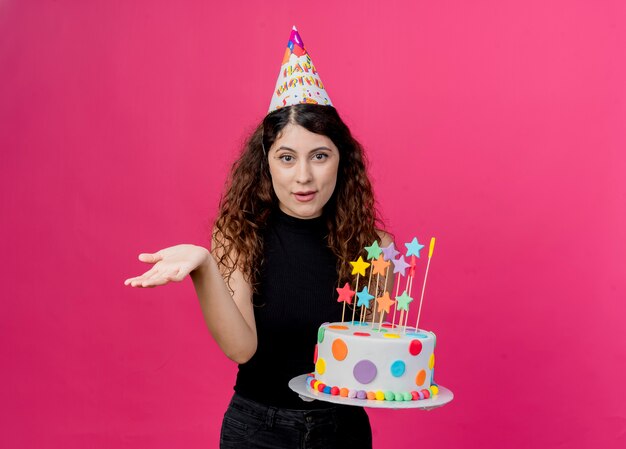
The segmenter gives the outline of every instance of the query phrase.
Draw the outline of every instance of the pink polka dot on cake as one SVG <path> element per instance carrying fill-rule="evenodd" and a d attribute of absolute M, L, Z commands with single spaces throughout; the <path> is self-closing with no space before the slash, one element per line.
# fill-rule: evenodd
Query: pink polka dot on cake
<path fill-rule="evenodd" d="M 368 337 L 372 334 L 370 334 L 366 332 L 354 332 L 353 335 L 358 336 Z"/>
<path fill-rule="evenodd" d="M 318 346 L 316 343 L 314 351 L 314 365 L 317 361 L 318 357 Z"/>
<path fill-rule="evenodd" d="M 422 350 L 422 342 L 416 339 L 412 339 L 409 345 L 409 351 L 411 355 L 416 356 L 420 354 Z"/>

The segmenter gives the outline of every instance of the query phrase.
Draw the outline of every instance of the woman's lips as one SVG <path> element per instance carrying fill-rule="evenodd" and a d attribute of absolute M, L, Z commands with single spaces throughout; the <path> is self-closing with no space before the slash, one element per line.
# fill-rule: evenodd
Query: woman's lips
<path fill-rule="evenodd" d="M 315 196 L 316 192 L 312 191 L 308 191 L 310 192 L 294 192 L 294 195 L 297 200 L 301 202 L 308 202 L 312 200 Z"/>

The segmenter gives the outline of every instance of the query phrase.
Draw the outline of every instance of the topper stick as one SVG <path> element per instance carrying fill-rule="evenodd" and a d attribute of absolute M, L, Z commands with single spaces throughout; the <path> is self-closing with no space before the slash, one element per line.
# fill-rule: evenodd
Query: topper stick
<path fill-rule="evenodd" d="M 388 284 L 387 283 L 388 279 L 389 271 L 391 264 L 390 262 L 389 265 L 387 267 L 384 278 L 385 281 L 383 289 L 383 295 L 386 290 Z M 384 315 L 384 310 L 383 313 Z"/>
<path fill-rule="evenodd" d="M 413 281 L 415 276 L 415 272 L 416 260 L 415 255 L 411 255 L 411 267 L 409 272 L 409 276 L 407 280 L 406 289 L 409 293 L 408 293 L 411 297 L 412 293 L 412 291 Z M 405 316 L 405 320 L 403 324 L 404 326 L 404 331 L 406 331 L 406 328 L 408 320 L 408 311 L 407 309 L 407 313 Z"/>
<path fill-rule="evenodd" d="M 417 319 L 415 328 L 417 332 L 420 318 L 421 311 L 422 305 L 425 289 L 428 273 L 429 268 L 431 260 L 434 250 L 435 243 L 435 239 L 436 238 L 432 237 L 430 243 L 428 261 L 425 274 L 423 286 L 421 294 L 420 302 Z"/>
<path fill-rule="evenodd" d="M 380 332 L 380 330 L 383 326 L 383 319 L 385 316 L 385 309 L 382 309 L 380 312 L 380 323 L 378 323 L 378 329 Z M 380 299 L 383 299 L 382 295 Z M 376 299 L 378 299 L 377 297 Z M 383 294 L 384 296 L 384 293 Z"/>
<path fill-rule="evenodd" d="M 352 322 L 354 323 L 356 307 L 356 302 L 353 306 Z M 357 277 L 356 281 L 355 292 L 359 291 L 358 290 L 359 278 L 359 273 L 357 273 Z"/>
<path fill-rule="evenodd" d="M 411 279 L 409 285 L 409 295 L 411 295 L 412 291 L 413 280 L 415 275 L 415 268 L 416 261 L 415 256 L 412 256 L 412 267 L 413 265 Z"/>
<path fill-rule="evenodd" d="M 409 291 L 409 295 L 411 295 L 414 277 L 414 275 L 412 275 L 407 283 L 408 291 Z M 408 323 L 408 310 L 407 313 L 405 317 L 405 321 L 404 324 L 405 330 Z"/>
<path fill-rule="evenodd" d="M 388 285 L 387 282 L 389 273 L 389 269 L 390 269 L 391 264 L 390 262 L 388 266 L 387 266 L 384 278 L 385 280 L 385 284 L 383 290 L 383 292 L 386 291 L 387 285 Z"/>
<path fill-rule="evenodd" d="M 403 276 L 399 276 L 398 279 L 395 296 L 397 299 L 398 293 L 399 295 L 399 290 L 401 278 Z M 397 308 L 397 304 L 396 302 L 396 307 L 394 307 L 394 311 L 392 325 L 392 329 L 395 325 L 395 321 Z M 400 322 L 402 321 L 400 318 Z M 402 317 L 402 312 L 401 315 Z"/>
<path fill-rule="evenodd" d="M 397 302 L 391 299 L 388 291 L 385 291 L 382 296 L 377 298 L 378 307 L 380 314 L 380 319 L 378 331 L 381 331 L 385 313 L 390 313 L 390 307 Z"/>
<path fill-rule="evenodd" d="M 374 327 L 376 310 L 375 306 L 376 304 L 376 299 L 374 299 L 374 305 L 372 308 L 372 320 L 371 325 L 372 323 L 372 328 Z M 378 287 L 380 276 L 380 274 L 377 274 L 375 292 L 375 298 L 378 293 Z"/>
<path fill-rule="evenodd" d="M 345 314 L 346 301 L 344 299 L 343 303 L 342 312 L 342 318 L 341 322 L 344 322 Z M 340 280 L 338 280 L 338 285 L 337 290 L 339 291 Z M 340 297 L 341 299 L 341 296 Z"/>
<path fill-rule="evenodd" d="M 368 281 L 367 285 L 368 289 L 368 291 L 371 291 L 371 285 L 372 275 L 373 269 L 370 269 L 370 272 Z M 362 312 L 361 310 L 362 319 L 360 320 L 360 324 L 365 321 L 366 315 L 364 306 L 362 306 Z"/>
<path fill-rule="evenodd" d="M 381 312 L 380 321 L 378 330 L 380 331 L 382 327 L 382 324 L 385 312 L 384 309 Z"/>

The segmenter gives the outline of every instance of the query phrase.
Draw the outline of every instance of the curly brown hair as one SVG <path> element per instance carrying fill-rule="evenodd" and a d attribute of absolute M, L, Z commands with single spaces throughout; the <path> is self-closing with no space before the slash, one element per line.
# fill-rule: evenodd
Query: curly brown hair
<path fill-rule="evenodd" d="M 335 191 L 323 209 L 328 228 L 328 246 L 337 258 L 337 268 L 340 284 L 351 281 L 351 268 L 349 261 L 355 260 L 364 248 L 375 240 L 380 241 L 377 229 L 382 229 L 366 167 L 366 161 L 362 147 L 354 138 L 334 107 L 309 104 L 300 104 L 279 109 L 267 115 L 247 140 L 240 156 L 232 166 L 226 185 L 226 190 L 220 201 L 219 212 L 213 233 L 216 244 L 212 251 L 228 284 L 233 271 L 238 267 L 253 289 L 257 292 L 263 253 L 263 232 L 271 213 L 279 204 L 272 186 L 266 149 L 269 150 L 287 124 L 299 125 L 314 133 L 328 136 L 339 150 L 339 164 Z"/>

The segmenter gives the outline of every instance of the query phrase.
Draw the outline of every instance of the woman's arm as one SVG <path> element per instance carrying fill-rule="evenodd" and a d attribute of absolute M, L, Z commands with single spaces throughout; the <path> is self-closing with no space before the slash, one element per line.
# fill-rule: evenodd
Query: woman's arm
<path fill-rule="evenodd" d="M 214 258 L 206 248 L 194 245 L 183 244 L 163 249 L 153 254 L 143 253 L 138 256 L 141 261 L 153 264 L 152 268 L 142 275 L 125 280 L 125 285 L 136 287 L 156 287 L 173 281 L 180 282 L 189 274 L 193 282 L 207 326 L 211 334 L 227 357 L 238 363 L 244 363 L 250 359 L 255 352 L 257 345 L 256 332 L 252 304 L 252 289 L 239 270 L 233 272 L 230 282 L 233 293 L 232 296 Z"/>
<path fill-rule="evenodd" d="M 257 335 L 252 303 L 252 289 L 239 269 L 235 269 L 230 279 L 230 286 L 233 291 L 232 296 L 212 255 L 207 252 L 207 258 L 198 268 L 190 273 L 200 304 L 207 327 L 219 346 L 228 358 L 240 364 L 248 361 L 256 353 L 257 343 Z"/>

